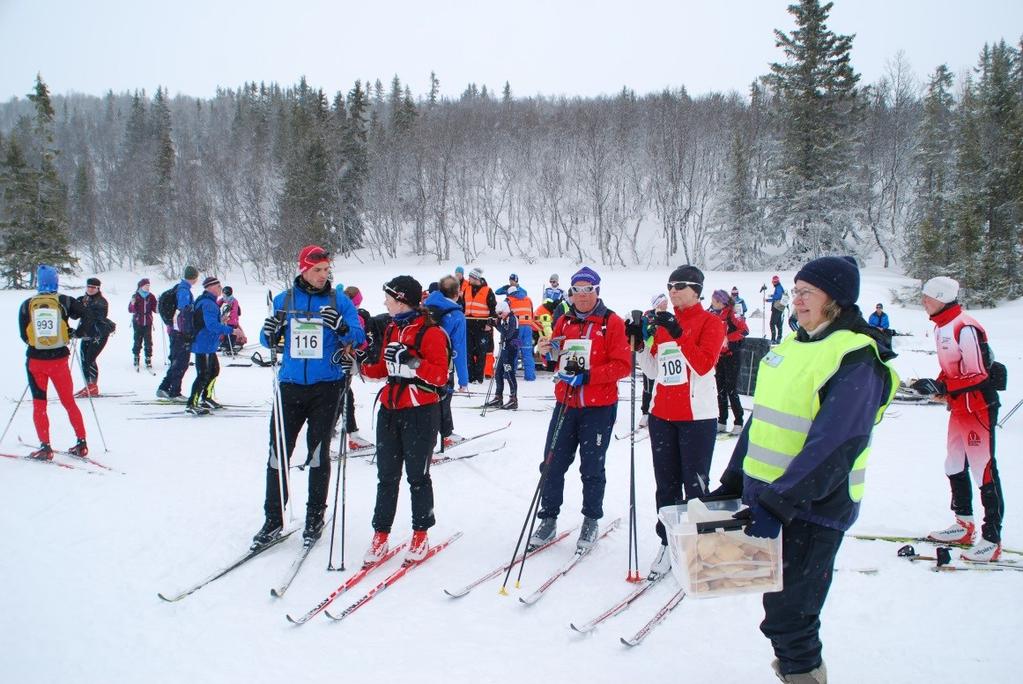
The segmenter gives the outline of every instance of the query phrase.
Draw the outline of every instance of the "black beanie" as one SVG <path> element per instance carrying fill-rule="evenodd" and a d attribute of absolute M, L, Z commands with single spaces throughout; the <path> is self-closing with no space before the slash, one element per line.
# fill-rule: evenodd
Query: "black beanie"
<path fill-rule="evenodd" d="M 416 309 L 420 305 L 422 298 L 422 287 L 420 283 L 412 277 L 408 275 L 399 275 L 385 284 L 383 288 L 385 292 L 393 297 L 398 301 L 406 304 Z"/>
<path fill-rule="evenodd" d="M 91 286 L 100 287 L 101 282 L 98 278 L 94 277 L 87 278 L 86 285 Z"/>
<path fill-rule="evenodd" d="M 697 294 L 701 294 L 704 281 L 704 275 L 700 269 L 690 265 L 685 265 L 677 268 L 669 275 L 669 282 L 681 282 L 698 283 L 690 286 Z"/>
<path fill-rule="evenodd" d="M 855 304 L 859 297 L 860 277 L 859 271 L 854 257 L 850 256 L 837 257 L 829 256 L 812 260 L 802 267 L 795 277 L 796 281 L 803 281 L 819 288 L 831 297 L 841 308 L 847 308 Z"/>

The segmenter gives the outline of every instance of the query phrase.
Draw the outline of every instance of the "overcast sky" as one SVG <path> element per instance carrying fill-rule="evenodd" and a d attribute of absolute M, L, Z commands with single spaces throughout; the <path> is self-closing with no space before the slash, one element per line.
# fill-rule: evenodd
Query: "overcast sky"
<path fill-rule="evenodd" d="M 443 95 L 457 97 L 470 81 L 497 91 L 509 80 L 515 96 L 616 94 L 624 84 L 641 94 L 684 85 L 692 95 L 715 91 L 742 90 L 783 56 L 774 44 L 773 29 L 791 31 L 795 26 L 783 0 L 473 0 L 381 0 L 356 3 L 343 0 L 248 0 L 241 2 L 178 0 L 155 3 L 142 0 L 0 0 L 0 101 L 29 92 L 39 71 L 54 93 L 80 92 L 92 94 L 164 86 L 172 93 L 211 97 L 217 86 L 236 87 L 248 80 L 293 84 L 304 74 L 312 86 L 347 91 L 356 79 L 381 79 L 387 84 L 395 73 L 419 95 L 428 90 L 430 70 L 437 71 Z M 853 64 L 867 83 L 877 80 L 900 49 L 920 79 L 944 62 L 956 73 L 975 65 L 983 43 L 1003 39 L 1018 46 L 1023 30 L 1023 0 L 836 0 L 828 25 L 833 31 L 854 35 Z"/>

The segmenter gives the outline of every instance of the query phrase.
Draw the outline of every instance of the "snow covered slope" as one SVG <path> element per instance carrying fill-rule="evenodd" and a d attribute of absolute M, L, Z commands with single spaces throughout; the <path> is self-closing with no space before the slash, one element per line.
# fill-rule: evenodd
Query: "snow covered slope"
<path fill-rule="evenodd" d="M 298 628 L 284 620 L 312 608 L 356 569 L 370 536 L 376 470 L 363 459 L 348 463 L 347 572 L 327 572 L 326 534 L 283 599 L 270 597 L 301 544 L 298 535 L 177 604 L 163 603 L 156 594 L 184 589 L 244 550 L 261 523 L 271 377 L 270 369 L 224 367 L 216 391 L 221 402 L 260 404 L 267 412 L 252 416 L 137 420 L 144 415 L 178 410 L 131 403 L 152 397 L 159 379 L 131 370 L 131 324 L 125 306 L 140 274 L 101 273 L 118 331 L 99 359 L 101 390 L 137 394 L 94 401 L 110 451 L 105 454 L 89 403 L 82 401 L 93 457 L 125 473 L 94 474 L 5 459 L 0 464 L 0 580 L 7 589 L 0 605 L 0 682 L 259 682 L 286 681 L 553 682 L 697 681 L 771 682 L 771 648 L 757 628 L 762 615 L 759 595 L 685 602 L 636 650 L 620 646 L 676 589 L 671 577 L 626 611 L 586 637 L 575 634 L 567 625 L 588 619 L 627 591 L 627 525 L 612 534 L 541 602 L 528 608 L 517 602 L 569 556 L 575 536 L 528 562 L 521 590 L 499 597 L 500 577 L 455 601 L 444 595 L 509 558 L 535 486 L 548 413 L 527 411 L 487 415 L 455 407 L 456 431 L 469 435 L 513 420 L 512 429 L 474 443 L 481 448 L 508 442 L 504 450 L 434 469 L 437 527 L 430 531 L 434 541 L 463 530 L 464 538 L 338 625 L 321 616 Z M 1023 614 L 1013 607 L 1023 579 L 1012 571 L 939 574 L 896 557 L 897 544 L 845 539 L 823 621 L 826 662 L 835 682 L 1016 681 L 1023 658 L 1013 639 L 1023 632 Z M 951 522 L 944 474 L 945 412 L 938 406 L 896 406 L 876 430 L 862 515 L 854 531 L 917 534 Z M 890 290 L 910 284 L 906 278 L 868 269 L 859 302 L 867 312 L 882 300 L 895 328 L 914 335 L 896 338 L 896 367 L 903 377 L 933 376 L 937 372 L 929 324 L 922 310 L 891 305 Z M 989 331 L 993 348 L 1009 370 L 1009 388 L 1002 400 L 1011 406 L 1023 393 L 1023 304 L 973 312 Z M 1022 416 L 1016 416 L 997 437 L 1006 500 L 1005 544 L 1023 548 Z M 650 297 L 663 289 L 669 269 L 616 271 L 600 269 L 605 301 L 618 312 L 648 308 Z M 397 273 L 412 273 L 425 284 L 454 268 L 409 263 L 335 266 L 339 281 L 362 287 L 369 311 L 382 312 L 381 283 Z M 0 292 L 8 323 L 1 334 L 3 395 L 16 401 L 25 387 L 24 352 L 15 325 L 17 307 L 29 292 Z M 641 569 L 644 573 L 657 547 L 649 441 L 636 444 Z M 629 441 L 610 446 L 604 521 L 628 514 Z M 485 276 L 496 287 L 514 270 L 535 301 L 553 270 L 567 288 L 572 264 L 489 265 Z M 236 290 L 249 338 L 256 338 L 265 309 L 265 288 L 218 275 Z M 772 273 L 707 273 L 707 291 L 737 285 L 752 310 L 760 306 L 759 288 Z M 354 383 L 361 434 L 372 436 L 372 404 L 377 385 Z M 568 475 L 561 528 L 578 524 L 581 489 L 575 468 Z M 521 408 L 550 408 L 550 381 L 520 384 Z M 3 452 L 17 450 L 17 436 L 35 442 L 28 402 L 15 415 Z M 66 449 L 74 440 L 61 406 L 49 404 L 54 446 Z M 393 536 L 407 536 L 410 517 L 405 484 Z M 332 606 L 339 612 L 385 575 L 378 572 Z M 624 383 L 616 433 L 628 431 L 628 384 Z M 733 442 L 718 442 L 713 475 L 725 467 Z M 305 475 L 296 474 L 294 491 L 301 515 L 305 499 Z M 454 399 L 456 407 L 480 404 L 476 397 Z M 751 334 L 760 335 L 760 319 L 750 320 Z M 170 285 L 156 277 L 154 293 Z M 877 567 L 876 575 L 852 571 Z"/>

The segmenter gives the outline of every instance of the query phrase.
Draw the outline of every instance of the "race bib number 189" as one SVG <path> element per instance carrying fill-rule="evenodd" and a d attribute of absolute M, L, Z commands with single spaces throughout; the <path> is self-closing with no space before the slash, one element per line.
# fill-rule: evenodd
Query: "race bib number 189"
<path fill-rule="evenodd" d="M 303 322 L 293 318 L 290 322 L 290 353 L 292 358 L 301 359 L 323 359 L 323 328 L 319 323 Z"/>
<path fill-rule="evenodd" d="M 569 360 L 573 360 L 578 364 L 577 367 L 580 371 L 588 371 L 591 367 L 591 362 L 590 358 L 592 345 L 592 341 L 588 339 L 565 339 L 560 353 L 558 367 L 559 371 L 565 371 Z"/>
<path fill-rule="evenodd" d="M 675 342 L 659 344 L 657 357 L 658 369 L 658 376 L 657 380 L 661 385 L 672 386 L 683 385 L 687 383 L 686 362 L 681 350 Z"/>

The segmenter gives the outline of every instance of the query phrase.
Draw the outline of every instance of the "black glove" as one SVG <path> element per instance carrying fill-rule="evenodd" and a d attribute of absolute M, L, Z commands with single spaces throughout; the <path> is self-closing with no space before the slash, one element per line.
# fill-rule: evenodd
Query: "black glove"
<path fill-rule="evenodd" d="M 737 498 L 741 497 L 743 489 L 743 476 L 735 471 L 726 469 L 722 474 L 720 480 L 720 485 L 703 497 L 699 498 Z"/>
<path fill-rule="evenodd" d="M 768 511 L 758 503 L 754 502 L 749 507 L 734 514 L 733 518 L 746 522 L 745 535 L 760 538 L 777 538 L 782 528 L 782 521 Z"/>
<path fill-rule="evenodd" d="M 319 309 L 324 326 L 334 331 L 339 335 L 345 335 L 350 329 L 341 316 L 340 312 L 336 308 L 329 306 L 324 306 Z"/>
<path fill-rule="evenodd" d="M 282 322 L 276 316 L 269 316 L 265 318 L 262 328 L 271 347 L 274 345 L 282 327 Z"/>
<path fill-rule="evenodd" d="M 413 367 L 418 365 L 417 361 L 408 347 L 402 343 L 392 342 L 384 349 L 384 357 L 385 361 Z"/>
<path fill-rule="evenodd" d="M 654 320 L 655 324 L 660 326 L 666 330 L 673 339 L 681 336 L 683 331 L 676 318 L 672 313 L 665 311 L 660 311 L 655 314 Z"/>
<path fill-rule="evenodd" d="M 643 327 L 642 322 L 627 321 L 625 324 L 625 331 L 632 347 L 636 351 L 643 351 L 645 344 L 643 334 Z"/>
<path fill-rule="evenodd" d="M 929 395 L 943 395 L 947 393 L 947 389 L 944 383 L 935 379 L 925 378 L 914 380 L 910 387 L 920 394 Z"/>

